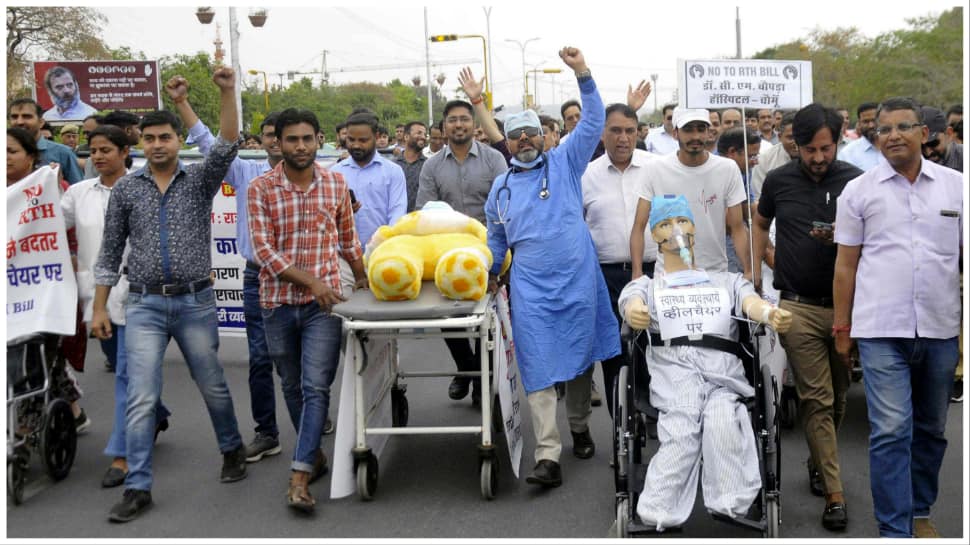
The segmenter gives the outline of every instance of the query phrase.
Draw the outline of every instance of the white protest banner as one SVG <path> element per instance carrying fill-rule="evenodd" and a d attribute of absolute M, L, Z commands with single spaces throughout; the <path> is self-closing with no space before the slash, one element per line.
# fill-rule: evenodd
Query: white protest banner
<path fill-rule="evenodd" d="M 732 305 L 725 289 L 714 287 L 704 287 L 700 288 L 656 289 L 654 296 L 657 314 L 659 319 L 662 340 L 667 340 L 683 336 L 694 337 L 706 334 L 729 336 Z"/>
<path fill-rule="evenodd" d="M 513 474 L 518 478 L 522 452 L 521 403 L 517 362 L 515 356 L 515 348 L 511 326 L 507 290 L 503 287 L 498 293 L 495 302 L 496 314 L 499 319 L 497 330 L 500 338 L 495 341 L 501 342 L 496 353 L 494 380 L 497 385 L 503 419 L 503 428 L 505 432 Z"/>
<path fill-rule="evenodd" d="M 212 271 L 215 276 L 214 292 L 216 300 L 220 336 L 237 337 L 246 336 L 243 300 L 243 277 L 246 265 L 238 250 L 236 231 L 237 221 L 236 195 L 234 190 L 229 184 L 223 183 L 222 188 L 214 197 L 211 217 Z"/>
<path fill-rule="evenodd" d="M 77 286 L 69 251 L 64 220 L 60 205 L 60 193 L 58 185 L 58 170 L 43 166 L 19 182 L 7 188 L 7 289 L 6 294 L 7 342 L 25 336 L 41 332 L 66 335 L 72 335 L 76 332 Z"/>
<path fill-rule="evenodd" d="M 343 363 L 339 394 L 340 400 L 338 413 L 334 419 L 336 426 L 330 495 L 332 499 L 353 495 L 357 489 L 352 450 L 356 443 L 356 395 L 354 383 L 357 374 L 355 364 L 358 345 L 356 341 L 351 342 L 352 336 L 345 336 L 346 342 L 341 357 Z M 373 340 L 369 339 L 364 343 L 368 366 L 363 371 L 362 382 L 364 414 L 369 416 L 365 421 L 365 427 L 372 428 L 392 426 L 390 394 L 386 395 L 375 405 L 379 395 L 389 379 L 392 358 L 398 359 L 396 340 L 381 339 Z M 379 458 L 390 436 L 386 435 L 366 435 L 367 445 L 375 456 Z"/>
<path fill-rule="evenodd" d="M 798 109 L 812 102 L 813 90 L 811 61 L 731 59 L 714 60 L 678 60 L 678 71 L 679 105 L 688 108 L 698 108 L 717 109 L 728 108 L 763 109 Z"/>

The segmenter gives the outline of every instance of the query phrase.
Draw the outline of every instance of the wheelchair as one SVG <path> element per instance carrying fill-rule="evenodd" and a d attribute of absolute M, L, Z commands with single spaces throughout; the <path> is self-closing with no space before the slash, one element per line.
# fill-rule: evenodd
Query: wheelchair
<path fill-rule="evenodd" d="M 641 522 L 636 512 L 636 506 L 643 487 L 650 459 L 645 456 L 651 415 L 654 411 L 649 402 L 649 378 L 646 365 L 646 352 L 649 348 L 648 332 L 635 332 L 624 323 L 621 337 L 630 349 L 632 364 L 621 368 L 614 384 L 613 457 L 616 519 L 614 536 L 623 538 L 656 534 L 656 529 Z M 750 338 L 738 343 L 720 340 L 738 348 L 735 352 L 741 357 L 748 382 L 754 386 L 755 397 L 743 399 L 750 415 L 757 448 L 762 487 L 747 514 L 736 519 L 713 513 L 714 519 L 759 532 L 766 538 L 779 537 L 781 471 L 778 384 L 768 365 L 761 365 L 757 353 L 753 348 L 757 339 L 765 333 L 762 325 L 750 333 Z M 742 337 L 748 328 L 740 327 Z M 676 531 L 680 528 L 668 528 L 665 532 Z"/>
<path fill-rule="evenodd" d="M 53 481 L 60 481 L 68 475 L 75 459 L 77 448 L 77 433 L 70 403 L 59 394 L 58 381 L 52 378 L 64 372 L 63 367 L 66 363 L 60 358 L 53 357 L 59 341 L 58 337 L 49 335 L 35 335 L 7 345 L 7 493 L 15 505 L 22 504 L 31 451 L 38 451 L 46 472 Z"/>

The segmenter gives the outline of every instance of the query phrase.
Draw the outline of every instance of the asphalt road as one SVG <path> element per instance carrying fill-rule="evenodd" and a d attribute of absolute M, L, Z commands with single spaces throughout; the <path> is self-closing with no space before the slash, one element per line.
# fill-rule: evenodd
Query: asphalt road
<path fill-rule="evenodd" d="M 122 489 L 100 489 L 100 478 L 111 460 L 102 454 L 111 426 L 114 375 L 103 370 L 103 359 L 96 341 L 88 349 L 87 372 L 79 376 L 85 395 L 82 403 L 94 424 L 79 440 L 77 460 L 69 476 L 61 482 L 50 482 L 33 455 L 24 504 L 16 507 L 7 501 L 7 538 L 559 538 L 605 538 L 614 518 L 612 471 L 609 466 L 610 424 L 605 406 L 594 409 L 592 432 L 598 450 L 591 460 L 578 460 L 571 455 L 568 427 L 560 410 L 560 430 L 566 438 L 562 459 L 564 486 L 541 492 L 523 481 L 534 463 L 531 454 L 534 443 L 528 415 L 523 419 L 524 447 L 521 480 L 513 480 L 503 438 L 497 441 L 501 456 L 497 497 L 491 502 L 480 498 L 476 443 L 474 436 L 430 435 L 392 437 L 380 460 L 380 476 L 375 501 L 363 502 L 356 496 L 329 501 L 329 475 L 310 487 L 317 500 L 316 514 L 302 517 L 285 506 L 289 462 L 295 440 L 279 393 L 276 401 L 284 454 L 250 465 L 247 479 L 226 485 L 218 482 L 221 459 L 202 401 L 173 342 L 164 363 L 164 400 L 173 412 L 170 429 L 161 435 L 155 450 L 154 507 L 136 521 L 121 525 L 107 522 L 107 511 L 121 497 Z M 782 440 L 782 538 L 871 538 L 877 536 L 869 489 L 865 400 L 862 385 L 855 382 L 850 390 L 848 412 L 840 436 L 841 463 L 850 521 L 846 532 L 833 534 L 820 527 L 823 499 L 809 495 L 806 466 L 807 449 L 801 430 L 784 430 Z M 942 536 L 966 540 L 965 461 L 965 404 L 951 404 L 947 430 L 950 443 L 942 470 L 940 496 L 933 515 Z M 468 399 L 458 402 L 447 399 L 447 378 L 409 379 L 410 425 L 474 425 L 479 417 Z M 224 339 L 220 351 L 245 442 L 253 437 L 247 377 L 246 343 L 241 339 Z M 659 537 L 758 539 L 761 535 L 714 520 L 705 512 L 699 495 L 696 507 L 683 531 Z M 442 340 L 401 341 L 401 365 L 420 370 L 447 369 L 452 365 Z M 325 436 L 324 449 L 332 455 L 334 435 Z M 331 406 L 337 408 L 337 392 Z"/>

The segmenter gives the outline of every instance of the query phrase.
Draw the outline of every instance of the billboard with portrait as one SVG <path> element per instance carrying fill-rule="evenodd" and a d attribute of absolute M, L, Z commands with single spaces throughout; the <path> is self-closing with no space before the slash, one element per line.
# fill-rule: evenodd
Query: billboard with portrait
<path fill-rule="evenodd" d="M 162 105 L 160 78 L 157 61 L 151 60 L 132 60 L 128 61 L 37 61 L 33 63 L 34 75 L 34 98 L 45 111 L 44 120 L 54 122 L 80 121 L 92 114 L 114 110 L 125 110 L 138 114 L 160 109 Z"/>

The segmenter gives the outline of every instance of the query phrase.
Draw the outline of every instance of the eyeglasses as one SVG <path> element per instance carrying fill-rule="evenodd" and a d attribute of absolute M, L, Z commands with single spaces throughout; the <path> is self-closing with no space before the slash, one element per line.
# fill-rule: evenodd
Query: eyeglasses
<path fill-rule="evenodd" d="M 880 126 L 875 129 L 875 133 L 880 136 L 888 136 L 894 128 L 900 133 L 907 133 L 918 127 L 923 125 L 920 123 L 910 123 L 902 122 L 904 123 L 899 123 L 893 126 Z"/>
<path fill-rule="evenodd" d="M 527 137 L 531 138 L 539 135 L 540 131 L 538 127 L 529 127 L 517 128 L 509 131 L 507 136 L 511 140 L 519 140 L 523 132 Z"/>

